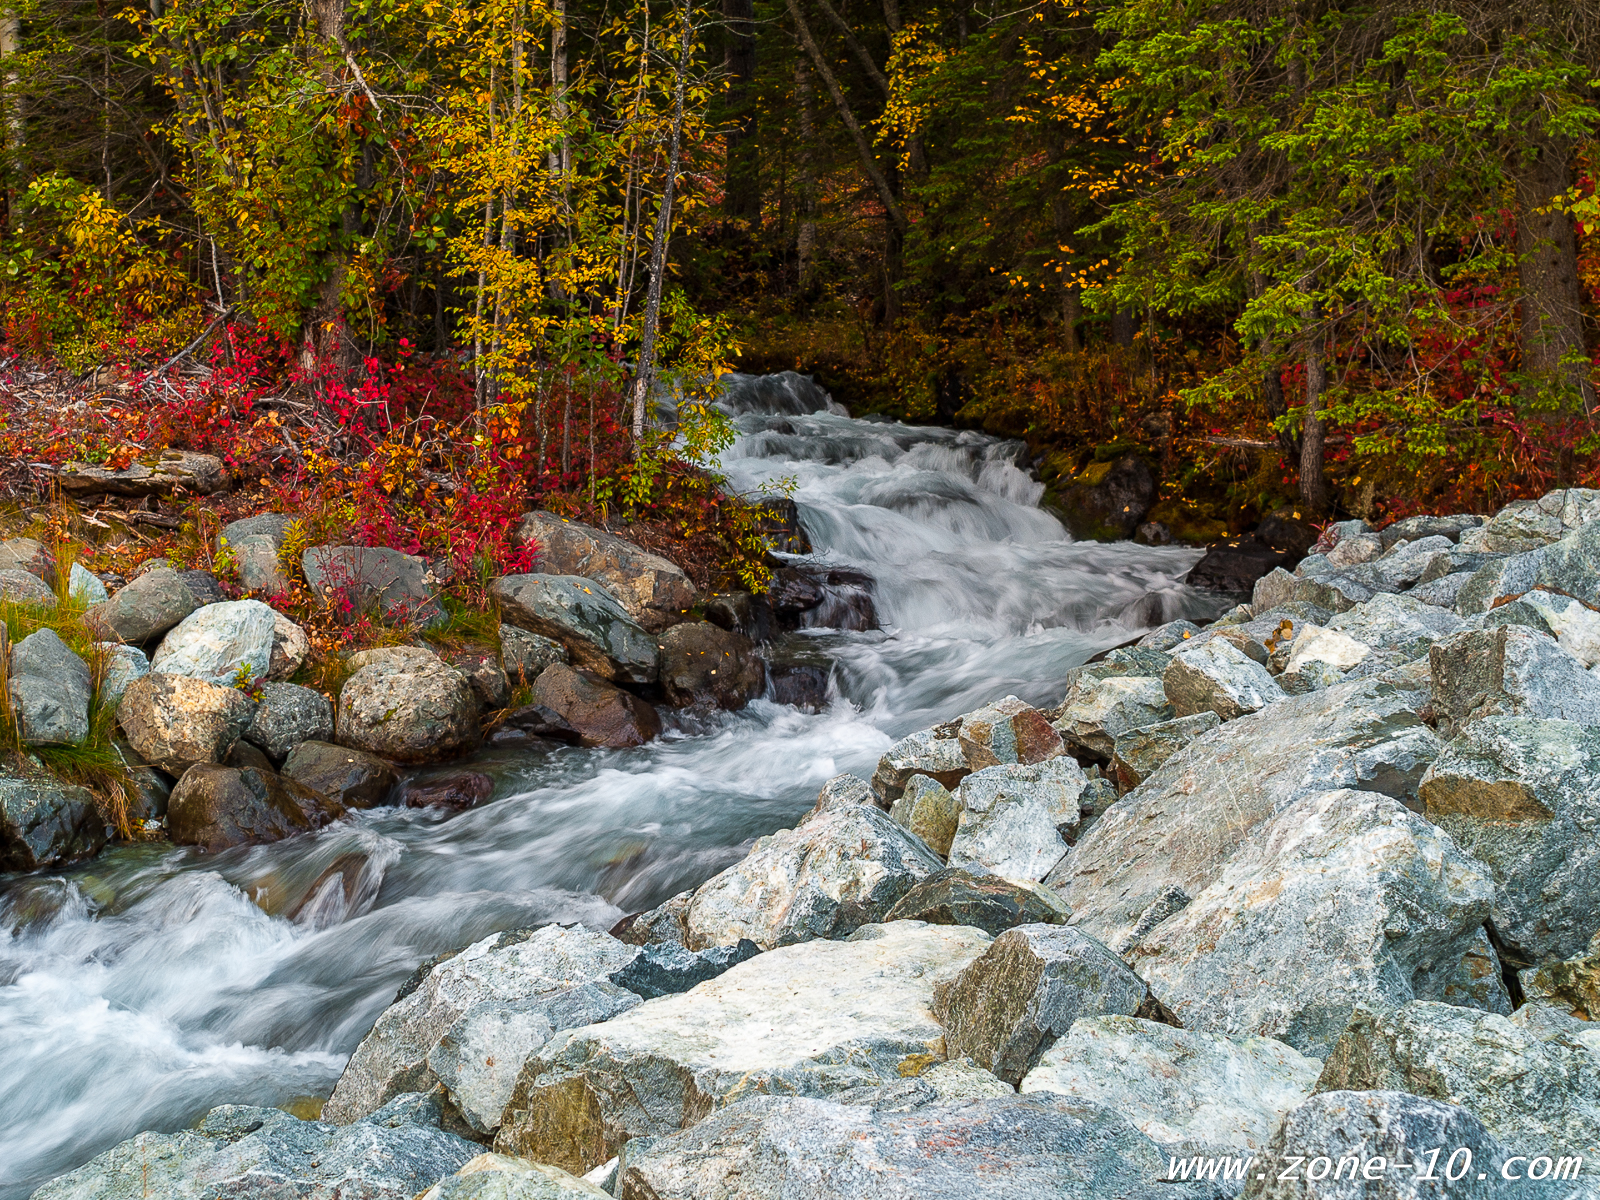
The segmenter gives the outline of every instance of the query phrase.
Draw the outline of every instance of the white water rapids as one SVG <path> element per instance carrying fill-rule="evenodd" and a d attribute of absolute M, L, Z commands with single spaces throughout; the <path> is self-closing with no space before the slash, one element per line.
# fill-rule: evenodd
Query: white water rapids
<path fill-rule="evenodd" d="M 792 479 L 803 523 L 822 560 L 871 573 L 883 630 L 863 634 L 811 629 L 797 634 L 835 659 L 836 700 L 814 716 L 760 701 L 709 726 L 675 729 L 641 750 L 484 751 L 471 764 L 496 776 L 494 802 L 449 818 L 435 810 L 369 809 L 314 835 L 207 856 L 169 846 L 120 848 L 70 871 L 0 880 L 0 1200 L 20 1200 L 41 1183 L 143 1129 L 178 1130 L 221 1103 L 276 1105 L 329 1093 L 348 1055 L 418 961 L 500 929 L 561 919 L 606 928 L 625 913 L 655 904 L 739 859 L 750 839 L 792 824 L 827 778 L 846 770 L 866 775 L 894 738 L 1009 694 L 1056 704 L 1065 669 L 1163 619 L 1216 612 L 1216 603 L 1176 583 L 1200 555 L 1191 549 L 1076 543 L 1037 504 L 1042 488 L 1015 465 L 1020 446 L 977 434 L 853 419 L 796 376 L 735 380 L 726 402 L 741 432 L 722 465 L 741 492 Z"/>

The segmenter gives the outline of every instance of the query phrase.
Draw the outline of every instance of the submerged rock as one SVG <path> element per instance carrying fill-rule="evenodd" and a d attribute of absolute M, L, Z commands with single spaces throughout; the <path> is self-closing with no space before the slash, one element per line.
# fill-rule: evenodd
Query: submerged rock
<path fill-rule="evenodd" d="M 763 660 L 757 655 L 753 642 L 706 622 L 690 622 L 673 626 L 660 635 L 660 681 L 670 703 L 678 707 L 701 704 L 728 710 L 738 709 L 765 692 L 766 676 Z"/>

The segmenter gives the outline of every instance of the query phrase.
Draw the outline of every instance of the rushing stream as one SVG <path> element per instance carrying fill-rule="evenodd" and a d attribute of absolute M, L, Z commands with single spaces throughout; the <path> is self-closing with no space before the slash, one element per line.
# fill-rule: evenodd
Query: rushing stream
<path fill-rule="evenodd" d="M 418 961 L 501 928 L 560 920 L 606 928 L 626 912 L 653 905 L 740 858 L 749 839 L 793 823 L 828 777 L 847 770 L 866 775 L 892 739 L 1013 692 L 1035 703 L 1056 703 L 1063 670 L 1161 620 L 1216 612 L 1215 602 L 1174 582 L 1199 558 L 1195 550 L 1073 542 L 1038 502 L 1042 487 L 1016 466 L 1019 446 L 973 433 L 852 419 L 813 387 L 785 376 L 736 380 L 725 401 L 741 432 L 722 465 L 741 492 L 788 479 L 819 559 L 871 573 L 883 630 L 860 634 L 818 629 L 797 632 L 834 658 L 837 696 L 826 711 L 813 715 L 763 702 L 636 750 L 485 751 L 473 764 L 497 778 L 494 802 L 448 819 L 436 810 L 373 809 L 305 838 L 207 856 L 165 846 L 120 848 L 67 873 L 0 881 L 0 1200 L 19 1200 L 40 1183 L 143 1129 L 178 1129 L 219 1103 L 286 1105 L 328 1094 L 350 1052 Z"/>

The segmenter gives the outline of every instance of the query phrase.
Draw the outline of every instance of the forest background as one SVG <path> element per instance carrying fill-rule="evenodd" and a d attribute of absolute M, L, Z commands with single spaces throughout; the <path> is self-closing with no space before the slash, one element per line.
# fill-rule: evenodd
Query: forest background
<path fill-rule="evenodd" d="M 1600 5 L 1591 0 L 1045 0 L 1019 6 L 874 0 L 421 0 L 18 0 L 0 16 L 0 295 L 9 386 L 0 402 L 4 486 L 42 494 L 67 460 L 121 467 L 174 447 L 219 453 L 238 474 L 360 540 L 450 556 L 482 573 L 509 566 L 508 523 L 530 503 L 701 540 L 751 586 L 760 586 L 760 510 L 722 492 L 706 466 L 729 432 L 698 388 L 721 369 L 810 371 L 853 409 L 1022 437 L 1042 478 L 1060 492 L 1132 453 L 1148 461 L 1161 489 L 1150 518 L 1195 541 L 1236 533 L 1280 508 L 1312 518 L 1488 508 L 1560 484 L 1600 484 L 1595 388 L 1600 290 Z M 646 410 L 667 393 L 688 399 L 678 431 L 658 431 Z"/>

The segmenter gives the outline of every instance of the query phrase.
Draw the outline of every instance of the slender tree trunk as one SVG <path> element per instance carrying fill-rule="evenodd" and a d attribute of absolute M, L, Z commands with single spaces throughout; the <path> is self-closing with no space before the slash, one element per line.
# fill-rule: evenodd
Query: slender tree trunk
<path fill-rule="evenodd" d="M 22 176 L 21 151 L 24 145 L 25 128 L 20 95 L 20 75 L 14 65 L 14 56 L 20 52 L 20 21 L 13 10 L 0 12 L 0 59 L 5 59 L 3 106 L 5 148 L 4 167 L 6 178 L 6 217 L 13 226 L 19 221 L 15 207 L 15 193 Z"/>
<path fill-rule="evenodd" d="M 1324 445 L 1325 427 L 1321 414 L 1328 381 L 1320 305 L 1313 300 L 1308 306 L 1304 340 L 1304 358 L 1306 377 L 1306 401 L 1303 416 L 1300 461 L 1300 492 L 1302 505 L 1312 514 L 1322 514 L 1328 506 L 1328 494 L 1324 466 Z"/>
<path fill-rule="evenodd" d="M 723 0 L 722 11 L 727 24 L 727 38 L 724 56 L 724 72 L 728 79 L 727 106 L 729 120 L 725 135 L 726 153 L 724 192 L 724 215 L 727 220 L 758 226 L 761 218 L 761 191 L 759 173 L 757 109 L 754 101 L 753 88 L 756 71 L 757 40 L 755 32 L 753 0 Z"/>
<path fill-rule="evenodd" d="M 1524 369 L 1544 388 L 1554 388 L 1574 396 L 1587 414 L 1595 411 L 1596 393 L 1586 358 L 1582 312 L 1582 290 L 1578 275 L 1576 235 L 1571 215 L 1552 207 L 1552 201 L 1572 186 L 1571 158 L 1573 147 L 1566 139 L 1536 137 L 1513 150 L 1511 164 L 1515 181 L 1521 302 L 1521 348 Z"/>
<path fill-rule="evenodd" d="M 805 292 L 811 285 L 814 273 L 817 241 L 816 199 L 814 90 L 808 61 L 802 57 L 796 59 L 794 81 L 800 135 L 797 210 L 797 282 L 800 291 Z"/>

